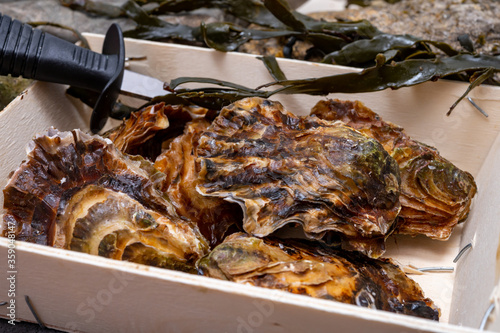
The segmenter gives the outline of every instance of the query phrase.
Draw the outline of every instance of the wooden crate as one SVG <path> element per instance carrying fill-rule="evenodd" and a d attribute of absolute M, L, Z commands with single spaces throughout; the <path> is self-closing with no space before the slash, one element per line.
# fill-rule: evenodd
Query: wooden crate
<path fill-rule="evenodd" d="M 83 332 L 160 332 L 168 331 L 241 332 L 302 332 L 306 331 L 395 332 L 476 332 L 483 316 L 490 303 L 490 296 L 496 284 L 497 251 L 500 232 L 500 179 L 495 172 L 500 169 L 500 91 L 499 87 L 483 86 L 475 89 L 470 95 L 489 115 L 488 119 L 463 100 L 450 117 L 445 115 L 449 107 L 467 88 L 467 84 L 443 80 L 403 89 L 353 95 L 347 94 L 333 94 L 327 97 L 361 101 L 388 120 L 404 127 L 413 138 L 437 147 L 443 156 L 474 175 L 479 189 L 467 222 L 456 229 L 449 241 L 442 242 L 420 237 L 397 236 L 389 238 L 387 255 L 404 265 L 425 266 L 455 266 L 455 273 L 430 273 L 412 276 L 443 311 L 441 323 L 323 300 L 172 271 L 123 262 L 24 242 L 16 242 L 16 318 L 29 321 L 35 320 L 23 299 L 28 294 L 45 325 L 63 330 Z M 31 138 L 52 126 L 60 130 L 88 129 L 90 109 L 65 94 L 65 86 L 38 82 L 26 91 L 0 113 L 0 187 L 4 187 L 11 171 L 15 170 L 26 156 L 25 147 Z M 126 39 L 127 57 L 147 56 L 147 60 L 130 62 L 129 69 L 167 81 L 180 76 L 204 76 L 227 80 L 251 87 L 273 81 L 262 63 L 252 55 L 220 52 L 192 47 Z M 282 59 L 279 64 L 290 79 L 322 76 L 352 71 L 352 68 Z M 280 100 L 289 110 L 299 114 L 306 114 L 321 97 L 304 95 L 278 96 L 272 99 Z M 7 276 L 7 239 L 0 238 L 0 272 Z M 456 265 L 452 262 L 460 248 L 473 240 L 474 246 Z M 102 36 L 88 34 L 93 49 L 101 50 Z M 7 296 L 9 284 L 1 283 L 0 295 Z M 500 330 L 500 322 L 492 322 L 488 328 Z M 1 307 L 0 316 L 6 317 L 7 308 Z"/>

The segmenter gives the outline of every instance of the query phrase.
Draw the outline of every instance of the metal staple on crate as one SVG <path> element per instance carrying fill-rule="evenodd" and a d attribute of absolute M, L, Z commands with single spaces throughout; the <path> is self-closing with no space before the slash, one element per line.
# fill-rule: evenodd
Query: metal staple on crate
<path fill-rule="evenodd" d="M 485 313 L 482 319 L 479 329 L 481 331 L 483 331 L 485 328 L 489 318 L 495 307 L 495 303 L 492 303 L 488 308 Z"/>
<path fill-rule="evenodd" d="M 428 267 L 414 268 L 417 270 L 421 272 L 453 272 L 455 267 L 451 266 L 434 266 L 432 267 Z M 457 263 L 460 258 L 469 250 L 473 248 L 472 242 L 466 245 L 460 250 L 455 258 L 454 257 L 453 263 Z"/>
<path fill-rule="evenodd" d="M 473 242 L 469 243 L 461 249 L 457 255 L 452 262 L 457 263 L 460 258 L 469 250 L 472 248 L 472 243 Z"/>
<path fill-rule="evenodd" d="M 437 266 L 435 267 L 425 267 L 417 268 L 418 271 L 423 272 L 452 272 L 454 271 L 454 267 L 450 266 Z"/>
<path fill-rule="evenodd" d="M 33 305 L 32 304 L 30 299 L 28 295 L 25 295 L 25 300 L 31 312 L 35 318 L 35 319 L 39 325 L 42 329 L 45 329 L 46 327 L 43 322 L 42 322 Z"/>
<path fill-rule="evenodd" d="M 468 97 L 467 96 L 468 101 L 480 112 L 486 117 L 488 117 L 488 115 L 480 106 L 476 104 L 472 98 Z"/>

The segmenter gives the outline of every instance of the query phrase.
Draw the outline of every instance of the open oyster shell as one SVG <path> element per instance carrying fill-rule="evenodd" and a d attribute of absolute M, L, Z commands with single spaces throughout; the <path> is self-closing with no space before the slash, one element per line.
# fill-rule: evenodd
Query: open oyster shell
<path fill-rule="evenodd" d="M 191 270 L 195 261 L 207 252 L 208 244 L 195 225 L 182 219 L 176 214 L 175 209 L 162 195 L 160 188 L 166 175 L 155 169 L 151 163 L 140 157 L 133 157 L 120 153 L 110 141 L 75 130 L 70 132 L 51 130 L 46 134 L 36 137 L 31 144 L 27 160 L 13 174 L 4 191 L 4 224 L 15 226 L 17 239 L 120 259 L 152 264 L 163 267 Z M 147 253 L 149 257 L 138 255 L 137 251 Z"/>
<path fill-rule="evenodd" d="M 401 177 L 401 195 L 400 199 L 402 207 L 400 214 L 396 232 L 411 235 L 423 234 L 434 239 L 444 240 L 448 239 L 453 229 L 458 222 L 465 220 L 469 212 L 472 199 L 477 191 L 477 187 L 471 174 L 458 168 L 449 161 L 442 157 L 436 149 L 411 139 L 402 128 L 389 122 L 383 121 L 381 117 L 358 101 L 323 100 L 317 103 L 312 110 L 311 114 L 326 120 L 340 120 L 359 131 L 379 141 L 384 147 L 399 164 Z"/>
<path fill-rule="evenodd" d="M 397 266 L 387 259 L 372 259 L 356 252 L 340 251 L 289 240 L 283 241 L 276 239 L 260 239 L 240 233 L 230 236 L 210 253 L 198 262 L 200 273 L 204 275 L 245 284 L 280 290 L 372 308 L 437 320 L 439 316 L 439 311 L 432 301 L 424 296 L 418 284 L 406 276 Z"/>
<path fill-rule="evenodd" d="M 342 244 L 345 248 L 360 250 L 372 256 L 379 256 L 383 251 L 384 237 L 388 235 L 400 209 L 399 198 L 399 169 L 396 163 L 378 142 L 338 122 L 322 120 L 315 117 L 298 117 L 284 110 L 280 103 L 258 98 L 246 98 L 222 109 L 219 115 L 201 136 L 196 151 L 199 158 L 201 181 L 197 188 L 202 195 L 218 197 L 240 204 L 244 212 L 243 226 L 245 231 L 255 236 L 263 237 L 290 223 L 301 224 L 308 237 L 318 239 L 331 232 L 341 236 Z"/>

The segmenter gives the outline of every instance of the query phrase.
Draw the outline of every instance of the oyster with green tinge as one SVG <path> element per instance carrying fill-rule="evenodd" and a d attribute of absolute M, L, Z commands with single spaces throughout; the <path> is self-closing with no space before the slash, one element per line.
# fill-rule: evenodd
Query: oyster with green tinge
<path fill-rule="evenodd" d="M 427 145 L 411 139 L 402 128 L 389 122 L 383 121 L 380 116 L 359 102 L 332 100 L 319 101 L 310 113 L 324 119 L 333 121 L 340 120 L 359 131 L 379 141 L 384 147 L 399 164 L 401 177 L 401 195 L 400 200 L 402 206 L 396 232 L 413 235 L 423 234 L 434 239 L 447 240 L 456 224 L 466 219 L 470 209 L 471 202 L 477 190 L 475 182 L 471 174 L 458 168 L 454 164 L 442 157 L 436 149 Z"/>
<path fill-rule="evenodd" d="M 373 259 L 356 252 L 350 252 L 315 246 L 299 241 L 271 239 L 260 239 L 239 233 L 231 235 L 220 245 L 197 263 L 200 273 L 206 276 L 262 287 L 279 290 L 371 308 L 416 316 L 429 319 L 438 320 L 439 311 L 432 301 L 424 296 L 418 284 L 406 276 L 402 270 L 388 259 Z"/>
<path fill-rule="evenodd" d="M 286 111 L 280 103 L 258 98 L 245 98 L 223 109 L 210 126 L 200 137 L 197 150 L 201 181 L 197 188 L 202 195 L 217 197 L 240 204 L 244 212 L 243 229 L 254 236 L 264 237 L 289 223 L 302 225 L 307 237 L 321 239 L 327 234 L 333 233 L 340 238 L 344 248 L 360 250 L 372 256 L 379 256 L 383 251 L 383 240 L 390 232 L 400 208 L 399 199 L 399 168 L 394 160 L 378 142 L 338 122 L 323 120 L 313 117 L 298 117 Z"/>
<path fill-rule="evenodd" d="M 182 219 L 176 214 L 175 209 L 162 194 L 161 188 L 165 175 L 154 168 L 152 164 L 140 157 L 129 156 L 118 151 L 110 141 L 75 130 L 70 132 L 51 130 L 46 135 L 38 136 L 32 141 L 28 158 L 13 174 L 4 191 L 4 225 L 15 226 L 16 239 L 119 259 L 190 271 L 195 261 L 208 251 L 207 242 L 193 223 Z"/>

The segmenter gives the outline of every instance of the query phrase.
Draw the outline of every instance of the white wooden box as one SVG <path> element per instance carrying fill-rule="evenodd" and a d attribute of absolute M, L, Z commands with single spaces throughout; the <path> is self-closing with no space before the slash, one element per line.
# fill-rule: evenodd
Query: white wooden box
<path fill-rule="evenodd" d="M 68 331 L 87 332 L 276 332 L 477 332 L 484 314 L 491 303 L 490 297 L 498 281 L 497 252 L 500 234 L 500 178 L 496 173 L 500 168 L 500 88 L 488 86 L 477 87 L 470 95 L 490 116 L 486 118 L 464 99 L 449 117 L 445 115 L 449 107 L 466 90 L 466 83 L 440 81 L 403 89 L 353 95 L 333 94 L 327 97 L 361 101 L 388 120 L 404 127 L 413 138 L 437 147 L 442 155 L 475 176 L 479 188 L 468 221 L 456 229 L 451 239 L 445 242 L 435 241 L 422 237 L 390 237 L 386 256 L 396 258 L 402 265 L 427 266 L 454 266 L 455 273 L 430 273 L 412 276 L 442 310 L 441 323 L 318 299 L 161 269 L 22 242 L 16 242 L 15 316 L 17 320 L 35 321 L 23 297 L 28 295 L 42 321 L 48 326 Z M 38 82 L 11 103 L 0 115 L 0 187 L 4 187 L 11 171 L 15 170 L 26 156 L 25 147 L 34 135 L 45 131 L 51 126 L 63 130 L 78 128 L 87 129 L 91 110 L 65 94 L 65 86 Z M 220 52 L 183 46 L 126 39 L 126 52 L 128 57 L 147 56 L 147 60 L 131 62 L 129 69 L 167 81 L 180 76 L 198 76 L 218 78 L 253 87 L 272 81 L 263 64 L 252 55 Z M 290 60 L 280 60 L 281 68 L 290 79 L 322 76 L 354 70 L 349 68 Z M 305 115 L 321 97 L 295 95 L 277 97 L 290 111 Z M 8 240 L 0 237 L 0 301 L 9 301 L 9 291 L 7 258 Z M 460 248 L 472 241 L 474 247 L 454 265 L 453 260 Z M 101 50 L 102 36 L 88 34 L 93 49 Z M 500 321 L 491 320 L 486 328 L 500 331 Z M 0 310 L 0 316 L 8 319 L 9 310 L 4 305 Z"/>

